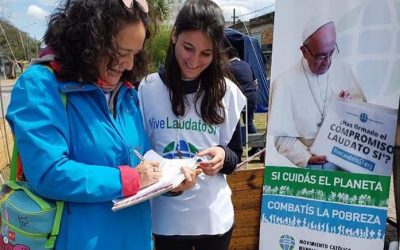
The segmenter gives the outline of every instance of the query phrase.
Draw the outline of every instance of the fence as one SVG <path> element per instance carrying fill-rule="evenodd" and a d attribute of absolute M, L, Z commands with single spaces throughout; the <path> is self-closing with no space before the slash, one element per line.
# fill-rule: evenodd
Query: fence
<path fill-rule="evenodd" d="M 13 85 L 13 82 L 6 81 L 4 82 L 0 82 L 0 169 L 1 173 L 8 172 L 13 143 L 13 137 L 9 126 L 5 119 L 5 115 L 8 104 L 10 99 L 10 95 L 11 89 Z"/>

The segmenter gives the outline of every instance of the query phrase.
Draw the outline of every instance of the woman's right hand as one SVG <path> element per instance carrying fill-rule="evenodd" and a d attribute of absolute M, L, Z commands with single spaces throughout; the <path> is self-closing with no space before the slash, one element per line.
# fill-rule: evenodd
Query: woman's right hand
<path fill-rule="evenodd" d="M 160 167 L 159 169 L 159 164 L 158 162 L 150 161 L 142 161 L 136 168 L 139 174 L 140 180 L 140 189 L 142 189 L 155 183 L 161 178 L 162 174 Z"/>

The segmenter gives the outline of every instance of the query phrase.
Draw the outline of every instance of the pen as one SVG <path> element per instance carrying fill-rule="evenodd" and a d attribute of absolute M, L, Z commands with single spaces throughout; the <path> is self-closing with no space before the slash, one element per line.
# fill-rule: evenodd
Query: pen
<path fill-rule="evenodd" d="M 135 149 L 133 149 L 133 152 L 138 159 L 142 162 L 145 161 L 145 160 L 141 153 L 139 152 Z"/>

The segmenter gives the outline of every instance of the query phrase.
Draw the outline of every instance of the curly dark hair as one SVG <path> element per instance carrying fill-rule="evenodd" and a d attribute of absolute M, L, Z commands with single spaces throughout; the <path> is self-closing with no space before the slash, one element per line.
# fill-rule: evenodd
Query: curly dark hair
<path fill-rule="evenodd" d="M 184 31 L 193 30 L 201 30 L 211 37 L 213 44 L 213 58 L 211 63 L 199 76 L 201 81 L 200 88 L 196 95 L 195 99 L 196 103 L 202 94 L 203 98 L 200 107 L 200 113 L 196 107 L 196 112 L 200 115 L 205 122 L 209 124 L 221 124 L 225 119 L 225 110 L 222 101 L 222 99 L 226 91 L 226 84 L 222 67 L 224 60 L 223 48 L 224 28 L 225 22 L 222 11 L 218 5 L 210 0 L 187 0 L 179 13 L 174 24 L 175 34 L 177 36 Z M 173 112 L 177 116 L 183 116 L 185 113 L 185 96 L 181 78 L 181 72 L 175 54 L 175 44 L 173 44 L 171 37 L 166 57 L 165 70 L 166 68 L 166 85 L 169 89 Z"/>
<path fill-rule="evenodd" d="M 56 55 L 56 60 L 62 65 L 61 70 L 57 73 L 57 77 L 64 80 L 79 80 L 96 82 L 99 76 L 98 68 L 96 67 L 103 58 L 109 58 L 108 68 L 110 69 L 118 63 L 118 46 L 115 39 L 116 34 L 127 24 L 142 22 L 146 30 L 146 40 L 150 35 L 149 27 L 150 25 L 150 20 L 137 3 L 133 0 L 133 8 L 127 8 L 121 0 L 67 0 L 59 6 L 51 16 L 44 37 L 44 42 L 54 50 Z M 142 77 L 147 73 L 148 67 L 147 57 L 143 50 L 135 56 L 133 69 L 129 71 L 126 70 L 121 77 L 121 81 L 136 81 Z"/>

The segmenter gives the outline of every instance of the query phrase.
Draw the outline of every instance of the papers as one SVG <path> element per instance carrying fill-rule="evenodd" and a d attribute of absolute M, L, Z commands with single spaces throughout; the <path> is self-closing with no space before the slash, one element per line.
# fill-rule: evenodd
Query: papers
<path fill-rule="evenodd" d="M 196 168 L 198 162 L 203 161 L 203 158 L 199 157 L 190 158 L 186 159 L 167 159 L 163 158 L 154 151 L 150 150 L 144 155 L 144 159 L 147 160 L 156 161 L 160 162 L 160 169 L 162 169 L 162 176 L 159 181 L 147 187 L 142 189 L 135 195 L 126 198 L 115 200 L 112 209 L 114 211 L 136 204 L 149 199 L 167 192 L 177 187 L 185 178 L 181 171 L 181 167 L 186 166 L 184 167 Z"/>
<path fill-rule="evenodd" d="M 348 172 L 390 176 L 392 171 L 392 167 L 395 138 L 397 111 L 389 108 L 372 104 L 339 99 L 335 99 L 329 107 L 326 118 L 311 149 L 312 153 L 318 155 L 326 155 L 327 160 L 339 166 Z"/>

